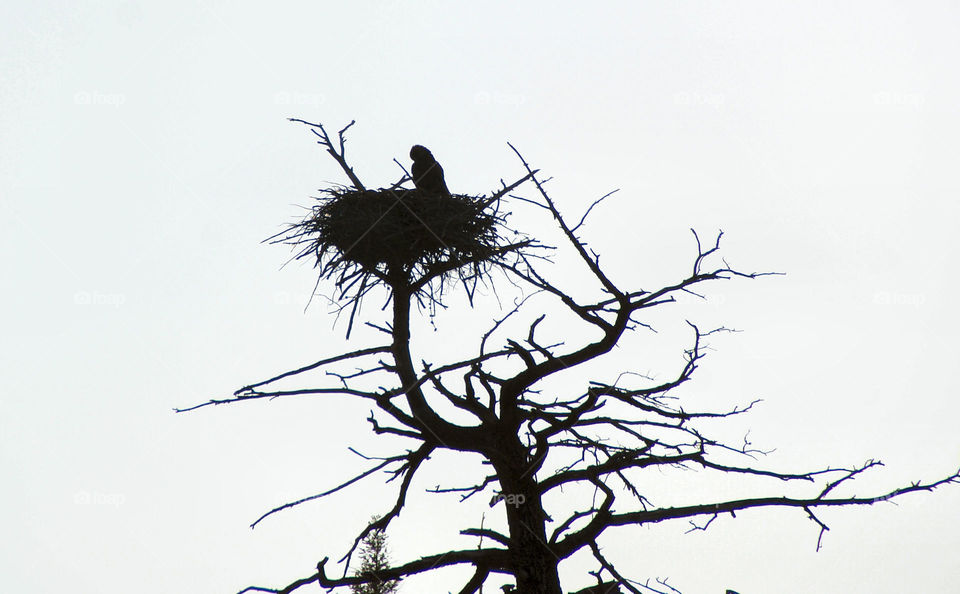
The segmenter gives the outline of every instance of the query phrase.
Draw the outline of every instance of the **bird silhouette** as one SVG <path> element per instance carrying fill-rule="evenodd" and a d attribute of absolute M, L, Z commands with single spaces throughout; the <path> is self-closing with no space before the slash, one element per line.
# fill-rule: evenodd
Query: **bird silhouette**
<path fill-rule="evenodd" d="M 443 169 L 428 149 L 421 145 L 414 145 L 410 151 L 410 156 L 413 161 L 411 172 L 414 184 L 419 191 L 433 193 L 449 196 L 450 193 L 445 183 Z"/>

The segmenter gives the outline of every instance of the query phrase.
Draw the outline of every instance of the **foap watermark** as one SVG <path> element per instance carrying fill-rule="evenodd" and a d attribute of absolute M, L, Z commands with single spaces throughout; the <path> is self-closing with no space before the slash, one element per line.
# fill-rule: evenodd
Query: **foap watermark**
<path fill-rule="evenodd" d="M 873 94 L 873 100 L 876 105 L 887 107 L 908 107 L 913 109 L 917 109 L 921 108 L 925 101 L 924 95 L 920 93 L 910 92 L 880 91 Z"/>
<path fill-rule="evenodd" d="M 103 293 L 96 291 L 78 291 L 73 295 L 73 300 L 76 305 L 87 306 L 109 306 L 117 308 L 126 303 L 126 296 L 121 293 Z"/>
<path fill-rule="evenodd" d="M 119 93 L 106 93 L 94 91 L 77 91 L 73 97 L 74 103 L 78 105 L 103 106 L 107 106 L 118 107 L 126 102 L 126 95 Z"/>
<path fill-rule="evenodd" d="M 525 96 L 521 94 L 501 92 L 493 92 L 483 91 L 475 94 L 474 99 L 475 104 L 480 105 L 504 105 L 518 107 L 526 102 Z"/>
<path fill-rule="evenodd" d="M 507 505 L 511 505 L 516 508 L 524 504 L 526 500 L 525 494 L 519 493 L 515 494 L 501 493 L 497 493 L 491 498 L 490 507 L 493 507 L 502 500 Z"/>
<path fill-rule="evenodd" d="M 906 306 L 919 307 L 924 304 L 926 298 L 924 294 L 912 293 L 900 293 L 885 291 L 879 291 L 873 295 L 873 302 L 878 305 L 897 306 Z"/>
<path fill-rule="evenodd" d="M 75 505 L 108 505 L 118 507 L 125 503 L 125 495 L 118 493 L 104 493 L 93 491 L 81 490 L 74 494 L 73 498 Z"/>
<path fill-rule="evenodd" d="M 693 92 L 684 91 L 673 94 L 673 104 L 687 106 L 704 106 L 718 108 L 722 106 L 726 100 L 725 95 L 721 93 L 699 92 Z"/>
<path fill-rule="evenodd" d="M 724 294 L 710 294 L 706 299 L 707 304 L 713 307 L 718 309 L 723 307 L 726 303 L 726 298 Z"/>
<path fill-rule="evenodd" d="M 325 95 L 317 93 L 307 93 L 282 91 L 274 93 L 273 100 L 276 105 L 294 105 L 317 106 L 325 103 Z"/>

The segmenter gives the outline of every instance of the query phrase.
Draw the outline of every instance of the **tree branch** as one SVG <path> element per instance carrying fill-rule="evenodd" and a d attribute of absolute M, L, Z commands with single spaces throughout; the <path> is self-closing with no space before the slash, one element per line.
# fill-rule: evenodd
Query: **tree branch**
<path fill-rule="evenodd" d="M 357 190 L 364 192 L 365 188 L 351 167 L 347 163 L 345 159 L 345 132 L 356 123 L 354 119 L 338 132 L 338 147 L 335 147 L 328 134 L 322 124 L 313 123 L 297 118 L 288 118 L 288 121 L 301 123 L 311 127 L 313 134 L 319 138 L 318 143 L 326 147 L 327 151 L 340 166 Z"/>

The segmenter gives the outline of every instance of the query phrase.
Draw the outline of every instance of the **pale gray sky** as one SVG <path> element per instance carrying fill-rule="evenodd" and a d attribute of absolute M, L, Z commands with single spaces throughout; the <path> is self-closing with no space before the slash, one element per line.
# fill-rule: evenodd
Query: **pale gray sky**
<path fill-rule="evenodd" d="M 254 403 L 175 416 L 172 411 L 372 339 L 363 332 L 346 344 L 321 300 L 303 311 L 315 279 L 307 265 L 282 266 L 290 252 L 258 243 L 294 217 L 316 189 L 343 176 L 291 115 L 338 127 L 355 118 L 348 154 L 368 184 L 391 184 L 411 144 L 424 143 L 441 160 L 453 191 L 481 193 L 522 173 L 507 140 L 550 177 L 554 199 L 573 217 L 610 188 L 622 189 L 593 217 L 584 234 L 618 278 L 646 286 L 685 274 L 693 245 L 688 229 L 727 233 L 725 256 L 743 270 L 782 270 L 787 276 L 710 286 L 711 301 L 678 305 L 660 318 L 668 328 L 686 318 L 743 330 L 721 338 L 684 396 L 701 405 L 722 408 L 763 396 L 765 404 L 739 426 L 761 448 L 778 448 L 764 463 L 789 471 L 881 459 L 888 465 L 848 491 L 861 495 L 950 474 L 960 462 L 958 412 L 956 233 L 960 123 L 959 8 L 952 2 L 686 2 L 550 3 L 331 2 L 95 2 L 10 3 L 0 11 L 0 239 L 3 243 L 0 448 L 2 463 L 0 589 L 25 593 L 232 593 L 249 584 L 280 586 L 308 574 L 322 556 L 338 558 L 368 515 L 385 510 L 393 495 L 377 483 L 276 516 L 252 531 L 246 525 L 274 505 L 328 488 L 353 470 L 352 444 L 371 454 L 390 453 L 367 436 L 366 405 L 318 400 Z M 686 594 L 738 591 L 744 594 L 955 592 L 960 579 L 960 486 L 869 508 L 822 512 L 832 529 L 816 553 L 817 527 L 796 510 L 746 512 L 688 536 L 682 523 L 617 531 L 603 540 L 608 554 L 634 579 L 665 577 Z M 441 456 L 390 536 L 397 560 L 473 543 L 454 536 L 452 526 L 476 525 L 485 506 L 421 493 L 455 468 Z M 738 488 L 691 474 L 649 478 L 656 503 L 731 497 Z M 637 341 L 623 360 L 664 376 L 673 370 L 682 344 Z M 443 332 L 483 325 L 493 308 L 445 312 L 434 344 L 450 345 Z M 407 593 L 459 589 L 464 573 L 452 570 L 405 586 Z M 589 583 L 577 559 L 563 575 L 569 590 Z M 785 494 L 783 485 L 769 484 L 757 494 Z"/>

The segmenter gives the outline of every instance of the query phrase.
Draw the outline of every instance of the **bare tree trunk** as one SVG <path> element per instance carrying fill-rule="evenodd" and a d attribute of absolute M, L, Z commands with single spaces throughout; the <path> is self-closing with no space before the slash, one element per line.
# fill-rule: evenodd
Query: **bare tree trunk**
<path fill-rule="evenodd" d="M 504 440 L 505 445 L 498 448 L 491 456 L 501 487 L 501 503 L 505 506 L 509 530 L 509 545 L 518 594 L 562 594 L 558 573 L 559 559 L 547 544 L 546 529 L 546 519 L 537 482 L 532 475 L 532 468 L 525 449 L 513 434 L 512 439 Z"/>
<path fill-rule="evenodd" d="M 513 573 L 516 580 L 518 594 L 562 594 L 558 573 L 559 559 L 546 543 L 546 515 L 543 509 L 539 488 L 535 479 L 527 448 L 518 440 L 517 432 L 501 418 L 498 429 L 510 426 L 510 430 L 499 431 L 499 438 L 483 440 L 491 450 L 487 455 L 493 462 L 501 488 L 502 502 L 506 508 L 509 531 L 509 547 Z M 423 423 L 429 434 L 441 438 L 443 422 L 434 423 L 436 414 L 424 400 L 418 389 L 410 389 L 417 379 L 410 355 L 410 289 L 398 277 L 393 287 L 393 351 L 397 372 L 407 389 L 407 400 L 414 416 Z"/>

